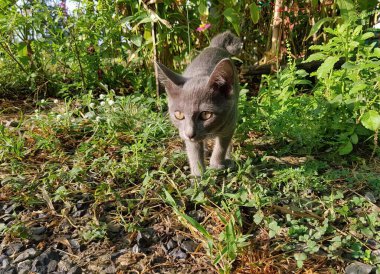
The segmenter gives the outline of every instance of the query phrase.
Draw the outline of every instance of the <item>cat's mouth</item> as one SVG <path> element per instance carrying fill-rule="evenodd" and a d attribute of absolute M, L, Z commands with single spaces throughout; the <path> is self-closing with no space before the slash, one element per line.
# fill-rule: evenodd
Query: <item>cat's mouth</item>
<path fill-rule="evenodd" d="M 183 140 L 188 141 L 194 142 L 198 142 L 202 141 L 206 139 L 206 136 L 195 136 L 191 138 L 190 138 L 187 136 L 183 134 L 180 135 Z"/>

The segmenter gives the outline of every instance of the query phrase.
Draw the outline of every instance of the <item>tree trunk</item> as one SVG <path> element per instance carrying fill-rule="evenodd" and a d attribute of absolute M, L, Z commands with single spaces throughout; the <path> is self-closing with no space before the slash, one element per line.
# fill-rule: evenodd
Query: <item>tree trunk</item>
<path fill-rule="evenodd" d="M 283 4 L 283 0 L 275 0 L 274 13 L 272 25 L 272 32 L 271 47 L 271 51 L 270 49 L 271 56 L 276 56 L 277 58 L 276 59 L 278 60 L 278 56 L 281 43 L 281 30 L 282 20 L 281 15 Z"/>

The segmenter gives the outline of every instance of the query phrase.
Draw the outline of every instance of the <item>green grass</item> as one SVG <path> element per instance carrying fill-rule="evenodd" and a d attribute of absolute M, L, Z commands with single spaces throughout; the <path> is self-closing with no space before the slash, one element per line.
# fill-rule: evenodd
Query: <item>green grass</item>
<path fill-rule="evenodd" d="M 36 104 L 34 113 L 22 115 L 10 108 L 3 112 L 3 119 L 15 119 L 19 122 L 15 128 L 4 123 L 0 126 L 0 196 L 3 201 L 13 201 L 29 212 L 36 212 L 47 208 L 55 213 L 55 218 L 68 221 L 78 232 L 84 242 L 101 241 L 109 237 L 109 223 L 120 225 L 129 234 L 150 225 L 164 222 L 165 218 L 200 244 L 196 256 L 205 258 L 221 272 L 228 273 L 231 269 L 272 273 L 301 269 L 340 272 L 350 261 L 357 260 L 380 267 L 371 255 L 371 250 L 380 249 L 380 218 L 379 199 L 372 201 L 365 197 L 371 194 L 378 198 L 380 193 L 380 170 L 378 157 L 370 159 L 358 153 L 345 157 L 337 157 L 331 154 L 301 155 L 295 151 L 286 150 L 283 143 L 273 143 L 274 138 L 266 133 L 257 131 L 257 122 L 248 109 L 248 104 L 241 104 L 244 128 L 239 127 L 234 142 L 234 158 L 237 164 L 236 170 L 221 172 L 208 170 L 201 180 L 194 180 L 188 176 L 187 160 L 180 140 L 165 114 L 158 110 L 155 100 L 144 96 L 117 97 L 111 92 L 100 97 L 89 94 L 75 100 L 61 101 L 46 100 Z M 0 234 L 16 238 L 29 238 L 30 217 L 19 215 L 8 225 L 0 224 Z M 78 202 L 89 203 L 92 215 L 81 218 L 70 218 L 70 212 L 78 206 Z M 203 209 L 206 217 L 198 221 L 190 212 L 195 209 Z"/>

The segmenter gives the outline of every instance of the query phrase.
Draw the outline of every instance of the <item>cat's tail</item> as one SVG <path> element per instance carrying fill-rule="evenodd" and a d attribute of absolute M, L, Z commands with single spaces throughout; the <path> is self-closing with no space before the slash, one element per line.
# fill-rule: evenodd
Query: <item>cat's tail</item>
<path fill-rule="evenodd" d="M 217 35 L 211 40 L 210 47 L 215 47 L 222 48 L 226 50 L 232 55 L 236 55 L 240 53 L 243 47 L 243 44 L 240 39 L 231 32 L 231 31 L 228 30 L 224 32 Z"/>

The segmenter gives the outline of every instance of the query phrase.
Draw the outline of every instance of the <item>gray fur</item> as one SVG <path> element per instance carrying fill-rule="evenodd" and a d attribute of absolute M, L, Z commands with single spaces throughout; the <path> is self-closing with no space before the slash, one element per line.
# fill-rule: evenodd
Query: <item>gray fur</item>
<path fill-rule="evenodd" d="M 242 49 L 242 44 L 239 39 L 229 31 L 227 31 L 216 36 L 211 40 L 210 47 L 206 48 L 191 62 L 182 75 L 177 74 L 158 62 L 159 81 L 165 86 L 168 96 L 170 118 L 175 127 L 179 130 L 180 137 L 185 141 L 187 153 L 192 174 L 199 177 L 205 169 L 204 158 L 204 140 L 209 139 L 215 139 L 214 147 L 210 161 L 210 166 L 214 168 L 224 168 L 229 162 L 230 143 L 236 126 L 237 114 L 237 106 L 239 87 L 236 70 L 230 58 L 232 54 L 238 53 Z M 213 114 L 209 120 L 201 120 L 201 113 L 206 111 Z M 180 120 L 175 117 L 176 110 L 184 114 L 184 119 Z"/>

